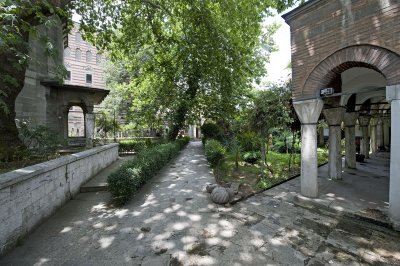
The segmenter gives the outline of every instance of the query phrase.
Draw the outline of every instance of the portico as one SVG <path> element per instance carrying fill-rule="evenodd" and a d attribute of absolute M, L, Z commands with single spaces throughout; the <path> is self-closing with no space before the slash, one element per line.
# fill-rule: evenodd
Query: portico
<path fill-rule="evenodd" d="M 365 165 L 372 165 L 374 160 L 383 156 L 390 155 L 390 181 L 385 184 L 383 180 L 375 189 L 380 189 L 379 194 L 386 193 L 389 203 L 384 212 L 388 214 L 393 227 L 400 229 L 400 163 L 400 137 L 400 125 L 400 47 L 392 45 L 389 39 L 400 34 L 400 26 L 394 22 L 400 9 L 400 4 L 392 4 L 377 0 L 372 5 L 359 0 L 340 1 L 312 0 L 282 16 L 291 27 L 293 86 L 293 99 L 296 112 L 302 124 L 302 137 L 301 192 L 303 196 L 317 198 L 322 196 L 318 184 L 318 174 L 323 174 L 323 178 L 331 181 L 324 185 L 345 182 L 358 188 L 351 174 L 342 174 L 352 172 L 355 176 L 363 168 L 365 176 L 374 176 L 367 171 L 374 168 L 361 167 L 356 162 L 356 154 L 355 131 L 361 130 L 360 152 L 366 159 Z M 315 125 L 323 115 L 329 127 L 329 159 L 327 172 L 321 173 L 315 170 L 316 159 L 317 130 Z M 342 129 L 344 129 L 345 149 L 345 172 L 343 172 L 341 143 L 342 137 Z M 380 28 L 370 25 L 373 16 L 379 22 Z M 392 30 L 389 35 L 384 35 L 383 28 Z M 304 110 L 309 110 L 312 102 L 312 112 Z M 385 164 L 380 167 L 389 166 Z"/>

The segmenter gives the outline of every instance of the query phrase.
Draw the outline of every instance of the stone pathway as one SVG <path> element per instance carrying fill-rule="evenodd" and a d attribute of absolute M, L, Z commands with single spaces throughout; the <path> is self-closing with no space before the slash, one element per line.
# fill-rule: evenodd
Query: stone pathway
<path fill-rule="evenodd" d="M 316 209 L 306 209 L 291 203 L 291 187 L 297 186 L 298 178 L 228 208 L 213 204 L 205 190 L 205 183 L 215 181 L 205 160 L 200 142 L 191 142 L 178 158 L 148 183 L 134 199 L 123 208 L 117 209 L 107 207 L 109 196 L 107 192 L 82 193 L 63 207 L 52 217 L 40 226 L 15 249 L 0 261 L 0 265 L 196 265 L 362 265 L 400 264 L 400 237 L 398 233 L 358 221 L 353 220 Z"/>

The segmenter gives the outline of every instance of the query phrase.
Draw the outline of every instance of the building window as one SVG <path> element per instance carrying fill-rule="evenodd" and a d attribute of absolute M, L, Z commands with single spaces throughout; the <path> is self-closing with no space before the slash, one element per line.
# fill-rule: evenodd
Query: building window
<path fill-rule="evenodd" d="M 69 71 L 67 71 L 66 80 L 70 81 L 71 79 L 71 71 L 67 70 Z"/>
<path fill-rule="evenodd" d="M 87 51 L 86 54 L 86 62 L 89 63 L 92 61 L 92 53 L 89 51 Z"/>
<path fill-rule="evenodd" d="M 71 51 L 69 47 L 66 47 L 64 50 L 64 57 L 70 57 L 71 53 Z"/>
<path fill-rule="evenodd" d="M 92 81 L 92 74 L 86 74 L 86 83 L 90 83 L 91 85 Z"/>
<path fill-rule="evenodd" d="M 81 33 L 77 32 L 75 38 L 76 36 L 75 40 L 76 38 L 76 42 L 82 42 L 83 41 Z"/>
<path fill-rule="evenodd" d="M 96 56 L 96 63 L 98 66 L 101 62 L 101 58 L 102 60 L 101 54 L 98 53 Z"/>
<path fill-rule="evenodd" d="M 78 47 L 76 50 L 75 57 L 76 60 L 81 60 L 81 55 L 82 57 L 81 52 L 81 51 Z"/>

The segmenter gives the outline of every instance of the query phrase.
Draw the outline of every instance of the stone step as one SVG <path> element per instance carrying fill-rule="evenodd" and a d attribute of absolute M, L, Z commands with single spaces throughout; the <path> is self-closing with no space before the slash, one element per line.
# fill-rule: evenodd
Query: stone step
<path fill-rule="evenodd" d="M 119 157 L 116 161 L 92 178 L 86 183 L 80 187 L 80 191 L 81 193 L 86 192 L 92 192 L 107 191 L 108 189 L 107 177 L 113 172 L 117 170 L 124 162 L 133 158 L 135 156 L 126 156 L 122 157 Z"/>

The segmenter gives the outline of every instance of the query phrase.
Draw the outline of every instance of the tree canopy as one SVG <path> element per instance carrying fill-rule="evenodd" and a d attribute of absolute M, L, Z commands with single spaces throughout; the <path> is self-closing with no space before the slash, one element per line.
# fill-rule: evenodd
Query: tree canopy
<path fill-rule="evenodd" d="M 265 65 L 270 51 L 274 48 L 271 36 L 276 29 L 275 25 L 264 31 L 263 24 L 264 18 L 268 15 L 270 7 L 281 10 L 291 4 L 293 1 L 263 0 L 193 1 L 189 0 L 133 1 L 104 1 L 81 1 L 75 2 L 77 12 L 82 16 L 81 26 L 89 40 L 100 48 L 108 51 L 112 59 L 124 61 L 132 73 L 131 81 L 128 85 L 132 91 L 133 113 L 148 120 L 157 119 L 161 116 L 170 123 L 170 137 L 174 139 L 185 122 L 192 117 L 222 115 L 231 113 L 249 88 L 265 73 Z"/>

